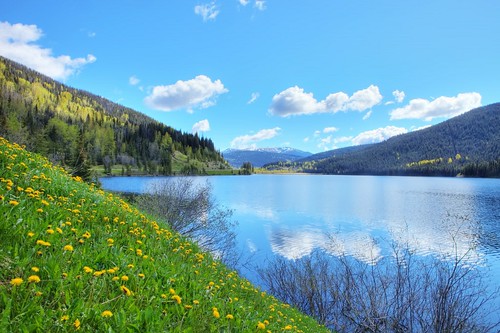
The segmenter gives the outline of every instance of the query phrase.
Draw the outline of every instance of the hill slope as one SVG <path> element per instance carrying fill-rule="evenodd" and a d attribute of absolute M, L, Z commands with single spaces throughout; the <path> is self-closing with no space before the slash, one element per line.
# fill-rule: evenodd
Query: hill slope
<path fill-rule="evenodd" d="M 281 167 L 292 168 L 307 172 L 314 172 L 332 174 L 408 175 L 424 175 L 455 176 L 459 174 L 469 176 L 500 177 L 500 102 L 475 109 L 461 115 L 425 129 L 397 136 L 380 143 L 357 147 L 345 148 L 311 156 L 303 161 L 282 165 L 268 166 L 268 168 L 276 168 Z"/>
<path fill-rule="evenodd" d="M 244 162 L 249 162 L 256 167 L 263 167 L 265 164 L 282 161 L 293 161 L 312 155 L 311 153 L 306 152 L 292 148 L 284 147 L 286 148 L 270 148 L 248 149 L 228 149 L 222 152 L 224 157 L 233 167 L 239 168 Z"/>
<path fill-rule="evenodd" d="M 176 130 L 140 113 L 90 93 L 66 86 L 28 68 L 0 56 L 0 134 L 12 141 L 27 146 L 29 150 L 48 156 L 50 160 L 72 168 L 76 170 L 102 164 L 109 174 L 114 164 L 120 164 L 127 173 L 133 168 L 152 174 L 169 174 L 174 171 L 193 172 L 200 172 L 211 163 L 220 168 L 225 168 L 225 162 L 211 140 Z M 198 163 L 185 163 L 185 170 L 173 170 L 174 164 L 171 158 L 179 153 Z"/>
<path fill-rule="evenodd" d="M 260 291 L 189 241 L 171 231 L 166 222 L 153 220 L 119 198 L 71 177 L 60 168 L 52 166 L 46 159 L 9 143 L 0 137 L 0 262 L 0 332 L 71 332 L 78 330 L 85 332 L 255 332 L 257 327 L 275 332 L 287 330 L 307 332 L 326 332 L 315 321 Z"/>

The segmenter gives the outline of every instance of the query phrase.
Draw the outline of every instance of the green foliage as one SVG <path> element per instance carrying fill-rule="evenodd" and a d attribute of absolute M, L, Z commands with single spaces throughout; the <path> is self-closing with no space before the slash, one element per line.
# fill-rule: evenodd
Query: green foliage
<path fill-rule="evenodd" d="M 174 152 L 179 152 L 200 163 L 223 163 L 224 159 L 214 146 L 213 142 L 209 139 L 179 131 L 156 121 L 140 113 L 84 91 L 73 89 L 0 56 L 0 134 L 10 140 L 26 146 L 32 151 L 43 154 L 52 161 L 72 168 L 70 161 L 77 161 L 83 153 L 89 166 L 102 165 L 106 174 L 110 174 L 114 164 L 123 165 L 126 170 L 137 168 L 144 174 L 161 174 L 168 175 L 174 172 L 172 160 Z M 191 173 L 202 173 L 203 169 L 195 165 L 187 165 L 185 170 Z M 81 143 L 79 134 L 82 130 L 85 134 Z"/>
<path fill-rule="evenodd" d="M 152 219 L 121 199 L 69 175 L 60 167 L 55 167 L 45 158 L 28 152 L 17 145 L 0 138 L 0 332 L 71 332 L 78 330 L 85 332 L 255 332 L 262 328 L 266 331 L 321 332 L 327 330 L 312 319 L 259 290 L 198 247 L 163 224 Z"/>

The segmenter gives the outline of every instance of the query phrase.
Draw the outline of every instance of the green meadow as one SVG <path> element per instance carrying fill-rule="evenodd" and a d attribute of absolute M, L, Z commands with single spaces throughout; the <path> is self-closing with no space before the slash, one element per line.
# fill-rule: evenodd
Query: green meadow
<path fill-rule="evenodd" d="M 117 196 L 70 176 L 65 170 L 50 163 L 43 157 L 30 153 L 21 147 L 0 137 L 0 332 L 284 332 L 322 332 L 327 330 L 311 318 L 260 290 L 202 250 L 194 243 L 170 230 L 166 222 L 154 220 Z"/>

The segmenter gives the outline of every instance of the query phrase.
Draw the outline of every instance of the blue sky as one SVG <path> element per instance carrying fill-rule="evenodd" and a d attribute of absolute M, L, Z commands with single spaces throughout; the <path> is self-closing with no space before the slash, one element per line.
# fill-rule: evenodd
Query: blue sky
<path fill-rule="evenodd" d="M 197 131 L 200 135 L 211 138 L 218 149 L 289 146 L 311 152 L 317 152 L 359 144 L 374 142 L 437 123 L 476 107 L 500 101 L 500 1 L 492 0 L 389 1 L 385 0 L 325 0 L 301 1 L 292 0 L 146 1 L 10 1 L 0 0 L 0 54 L 41 72 L 73 87 L 83 89 L 144 113 L 168 125 L 186 132 Z"/>

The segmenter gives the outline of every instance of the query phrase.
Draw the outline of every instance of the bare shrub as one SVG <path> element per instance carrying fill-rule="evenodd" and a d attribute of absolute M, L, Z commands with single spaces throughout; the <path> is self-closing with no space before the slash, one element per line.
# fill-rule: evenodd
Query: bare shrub
<path fill-rule="evenodd" d="M 161 183 L 155 183 L 148 193 L 140 195 L 136 199 L 138 206 L 158 218 L 167 222 L 173 230 L 197 242 L 201 247 L 227 262 L 233 254 L 235 236 L 234 227 L 236 223 L 231 218 L 233 212 L 221 206 L 216 202 L 212 193 L 211 185 L 207 182 L 203 184 L 196 184 L 192 178 L 184 177 L 169 178 Z"/>
<path fill-rule="evenodd" d="M 334 257 L 321 252 L 294 261 L 278 258 L 259 270 L 259 274 L 270 293 L 283 301 L 291 304 L 328 327 L 341 332 L 496 332 L 500 324 L 497 319 L 491 319 L 496 309 L 492 308 L 494 298 L 498 297 L 498 291 L 488 291 L 482 273 L 464 262 L 464 257 L 455 257 L 451 262 L 429 257 L 419 258 L 407 248 L 403 249 L 393 248 L 393 257 L 382 258 L 376 265 L 367 264 L 346 256 Z"/>

